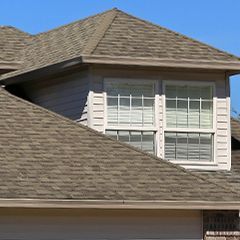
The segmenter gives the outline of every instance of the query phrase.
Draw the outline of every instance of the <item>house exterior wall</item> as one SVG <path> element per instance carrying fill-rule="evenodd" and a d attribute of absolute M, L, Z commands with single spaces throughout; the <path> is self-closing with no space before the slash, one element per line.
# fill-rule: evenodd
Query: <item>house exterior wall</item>
<path fill-rule="evenodd" d="M 81 123 L 87 126 L 87 118 L 88 100 L 89 86 L 88 75 L 87 71 L 83 71 L 83 72 L 71 74 L 67 76 L 55 78 L 50 80 L 40 81 L 24 84 L 23 87 L 29 98 L 35 103 L 43 107 L 76 121 Z"/>
<path fill-rule="evenodd" d="M 215 118 L 213 119 L 215 132 L 215 138 L 214 140 L 215 150 L 214 154 L 215 158 L 215 164 L 208 164 L 199 166 L 198 164 L 190 165 L 187 163 L 180 163 L 186 168 L 211 170 L 222 169 L 229 170 L 231 165 L 231 148 L 230 125 L 230 108 L 229 85 L 228 80 L 223 72 L 219 73 L 189 72 L 178 71 L 173 72 L 169 71 L 146 70 L 114 69 L 100 67 L 96 67 L 92 69 L 90 77 L 91 95 L 90 97 L 91 105 L 89 116 L 90 116 L 91 127 L 99 131 L 104 133 L 106 125 L 106 109 L 104 106 L 106 103 L 106 96 L 104 92 L 104 79 L 108 78 L 127 79 L 132 81 L 135 79 L 153 80 L 157 81 L 157 107 L 157 113 L 159 117 L 159 122 L 157 122 L 157 127 L 159 130 L 158 137 L 158 143 L 157 141 L 159 151 L 158 154 L 159 157 L 164 157 L 164 135 L 163 137 L 164 129 L 164 102 L 163 83 L 169 81 L 176 81 L 197 82 L 205 82 L 214 83 L 215 87 L 215 93 L 214 100 L 215 108 L 214 112 Z"/>
<path fill-rule="evenodd" d="M 201 211 L 193 211 L 189 210 L 185 211 L 175 210 L 143 210 L 139 211 L 135 210 L 60 210 L 50 210 L 44 209 L 40 210 L 22 209 L 13 209 L 3 210 L 0 211 L 0 239 L 43 239 L 85 239 L 149 239 L 198 240 L 202 239 L 202 215 Z"/>
<path fill-rule="evenodd" d="M 93 66 L 88 70 L 62 77 L 56 78 L 46 81 L 41 81 L 25 84 L 25 90 L 32 101 L 37 104 L 90 127 L 104 134 L 106 126 L 106 95 L 104 91 L 104 79 L 108 78 L 127 79 L 131 81 L 140 79 L 149 80 L 155 80 L 157 84 L 156 101 L 157 106 L 156 111 L 158 118 L 156 125 L 158 130 L 156 138 L 157 140 L 157 156 L 164 157 L 164 120 L 165 102 L 163 85 L 169 81 L 196 83 L 212 83 L 215 85 L 214 106 L 214 127 L 215 132 L 214 145 L 214 162 L 208 163 L 194 164 L 186 162 L 179 163 L 187 168 L 195 169 L 214 170 L 222 169 L 229 170 L 231 166 L 231 148 L 230 125 L 230 108 L 229 85 L 228 79 L 223 72 L 214 73 L 182 71 L 176 71 L 147 69 L 113 68 L 108 68 L 101 66 Z"/>

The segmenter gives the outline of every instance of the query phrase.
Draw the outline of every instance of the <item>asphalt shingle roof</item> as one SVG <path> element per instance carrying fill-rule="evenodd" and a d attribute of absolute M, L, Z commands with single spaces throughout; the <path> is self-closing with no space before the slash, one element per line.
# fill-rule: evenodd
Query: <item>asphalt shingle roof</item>
<path fill-rule="evenodd" d="M 23 53 L 24 63 L 21 69 L 13 73 L 5 74 L 4 78 L 14 76 L 67 60 L 84 55 L 91 56 L 100 56 L 123 57 L 166 60 L 177 62 L 181 62 L 185 60 L 192 61 L 206 61 L 209 63 L 217 63 L 221 62 L 228 63 L 240 63 L 240 58 L 197 41 L 175 32 L 127 14 L 117 9 L 113 9 L 52 30 L 47 32 L 35 35 L 32 38 L 33 40 L 30 45 L 26 47 Z"/>
<path fill-rule="evenodd" d="M 19 29 L 9 26 L 0 26 L 0 63 L 2 62 L 6 63 L 7 62 L 11 63 L 14 62 L 21 62 L 23 59 L 23 50 L 25 50 L 27 46 L 31 39 L 31 36 L 28 34 L 19 30 Z"/>
<path fill-rule="evenodd" d="M 235 138 L 238 142 L 239 143 L 234 143 L 238 145 L 237 149 L 236 147 L 232 149 L 231 160 L 231 170 L 229 171 L 199 171 L 198 173 L 207 178 L 230 189 L 234 189 L 234 191 L 236 191 L 240 192 L 240 122 L 234 119 L 231 119 L 231 128 L 232 138 Z"/>
<path fill-rule="evenodd" d="M 213 181 L 175 165 L 110 138 L 86 127 L 80 125 L 47 110 L 9 94 L 4 89 L 0 89 L 0 193 L 0 198 L 15 199 L 23 198 L 40 199 L 115 200 L 152 200 L 193 201 L 239 201 L 239 193 L 232 189 L 217 184 Z"/>

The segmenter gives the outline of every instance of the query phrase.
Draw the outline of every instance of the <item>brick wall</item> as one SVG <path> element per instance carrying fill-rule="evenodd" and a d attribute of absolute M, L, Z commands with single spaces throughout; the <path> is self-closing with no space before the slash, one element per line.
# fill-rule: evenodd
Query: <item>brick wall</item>
<path fill-rule="evenodd" d="M 204 211 L 203 214 L 203 219 L 204 239 L 207 240 L 240 240 L 240 224 L 239 211 Z"/>

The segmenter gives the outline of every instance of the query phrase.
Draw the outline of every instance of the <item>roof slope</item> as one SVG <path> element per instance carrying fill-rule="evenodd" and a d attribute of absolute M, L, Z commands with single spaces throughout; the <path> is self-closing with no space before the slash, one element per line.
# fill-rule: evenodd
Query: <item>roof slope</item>
<path fill-rule="evenodd" d="M 198 60 L 221 61 L 239 61 L 239 58 L 197 41 L 178 33 L 127 14 L 121 11 L 117 11 L 116 17 L 94 51 L 93 54 L 100 55 L 120 56 L 137 57 L 142 57 L 177 60 Z"/>
<path fill-rule="evenodd" d="M 233 190 L 226 188 L 188 171 L 180 167 L 112 139 L 37 106 L 11 95 L 4 90 L 0 89 L 0 174 L 0 198 L 15 199 L 23 198 L 40 199 L 111 200 L 152 200 L 193 201 L 239 201 L 239 194 Z"/>
<path fill-rule="evenodd" d="M 16 28 L 9 26 L 0 26 L 0 62 L 9 63 L 21 62 L 21 61 L 23 57 L 22 50 L 26 48 L 27 47 L 27 43 L 30 41 L 31 37 L 29 34 L 23 32 Z"/>
<path fill-rule="evenodd" d="M 238 143 L 234 142 L 234 144 L 238 146 L 232 149 L 231 162 L 231 170 L 229 171 L 219 171 L 215 172 L 211 171 L 205 171 L 207 172 L 199 171 L 199 173 L 203 176 L 208 178 L 209 179 L 230 189 L 234 189 L 236 191 L 240 192 L 240 122 L 234 119 L 231 119 L 231 126 L 232 138 L 235 138 Z M 233 144 L 233 140 L 232 143 Z"/>
<path fill-rule="evenodd" d="M 32 44 L 27 47 L 24 53 L 24 64 L 21 70 L 4 76 L 5 78 L 10 77 L 37 69 L 67 60 L 82 56 L 92 56 L 112 57 L 117 58 L 122 57 L 134 59 L 141 58 L 148 60 L 155 59 L 158 63 L 160 60 L 164 61 L 182 63 L 183 61 L 194 62 L 206 62 L 210 65 L 214 63 L 237 64 L 238 71 L 240 68 L 240 58 L 228 53 L 224 52 L 175 32 L 127 14 L 117 9 L 113 9 L 87 18 L 34 36 Z"/>

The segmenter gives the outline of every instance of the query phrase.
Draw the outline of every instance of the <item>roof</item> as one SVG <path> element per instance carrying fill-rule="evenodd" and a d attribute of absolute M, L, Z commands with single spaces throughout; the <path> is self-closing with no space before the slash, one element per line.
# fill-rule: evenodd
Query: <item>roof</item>
<path fill-rule="evenodd" d="M 239 192 L 220 185 L 213 181 L 184 169 L 178 166 L 108 137 L 95 131 L 12 95 L 1 87 L 0 92 L 0 179 L 0 203 L 2 199 L 14 200 L 18 199 L 83 200 L 120 201 L 182 201 L 187 208 L 186 202 L 205 202 L 212 201 L 215 205 L 219 202 L 239 202 Z"/>
<path fill-rule="evenodd" d="M 232 188 L 236 191 L 240 192 L 240 122 L 237 120 L 232 118 L 231 121 L 231 130 L 232 138 L 232 144 L 233 146 L 233 140 L 235 139 L 234 145 L 237 145 L 233 148 L 232 146 L 231 162 L 231 170 L 229 171 L 199 171 L 198 173 L 207 178 L 230 189 Z M 238 141 L 237 143 L 235 142 Z"/>
<path fill-rule="evenodd" d="M 88 63 L 95 63 L 142 64 L 147 65 L 185 67 L 224 69 L 240 70 L 240 58 L 202 43 L 180 34 L 154 24 L 135 17 L 114 8 L 114 9 L 84 19 L 34 36 L 31 44 L 25 48 L 23 53 L 24 63 L 21 69 L 13 73 L 5 74 L 2 79 L 8 78 L 31 71 L 78 57 L 82 57 L 82 61 Z"/>
<path fill-rule="evenodd" d="M 19 64 L 19 68 L 22 62 L 23 58 L 23 54 L 22 51 L 26 49 L 27 45 L 31 38 L 32 37 L 28 34 L 16 28 L 9 26 L 0 26 L 0 69 L 2 65 L 3 64 L 11 66 L 9 65 Z"/>

